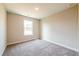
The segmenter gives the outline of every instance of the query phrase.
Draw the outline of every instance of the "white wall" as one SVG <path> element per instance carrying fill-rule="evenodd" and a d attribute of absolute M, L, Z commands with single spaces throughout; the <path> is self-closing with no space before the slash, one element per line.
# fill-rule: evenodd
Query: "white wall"
<path fill-rule="evenodd" d="M 79 43 L 77 37 L 77 28 L 78 22 L 77 24 L 78 18 L 78 14 L 77 16 L 78 12 L 77 13 L 78 9 L 76 5 L 75 7 L 73 7 L 58 13 L 53 15 L 51 15 L 43 19 L 42 20 L 41 22 L 42 26 L 41 24 L 42 28 L 42 39 L 45 40 L 58 44 L 66 47 L 72 49 L 76 51 L 79 51 L 78 44 Z"/>
<path fill-rule="evenodd" d="M 32 38 L 38 39 L 40 37 L 39 34 L 39 20 L 37 19 L 32 18 L 19 15 L 12 13 L 8 13 L 8 45 L 11 44 L 22 42 L 29 41 L 30 40 L 34 40 Z M 24 36 L 24 20 L 32 20 L 33 22 L 34 27 L 34 31 L 32 32 L 34 32 L 34 36 Z"/>
<path fill-rule="evenodd" d="M 7 39 L 6 33 L 6 29 L 7 31 L 6 27 L 7 23 L 6 25 L 6 12 L 4 7 L 1 3 L 0 6 L 0 55 L 2 55 L 4 51 L 4 50 L 6 47 L 6 37 Z"/>

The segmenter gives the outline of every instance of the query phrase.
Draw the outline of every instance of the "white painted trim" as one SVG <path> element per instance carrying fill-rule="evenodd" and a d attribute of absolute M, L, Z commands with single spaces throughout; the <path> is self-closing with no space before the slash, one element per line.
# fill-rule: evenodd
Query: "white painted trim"
<path fill-rule="evenodd" d="M 10 45 L 20 43 L 29 41 L 31 40 L 23 40 L 21 41 L 11 42 L 6 45 Z"/>
<path fill-rule="evenodd" d="M 65 45 L 55 42 L 54 42 L 50 40 L 45 40 L 55 44 L 66 48 L 77 52 L 79 53 L 79 50 L 74 48 L 68 47 L 70 46 Z"/>
<path fill-rule="evenodd" d="M 2 56 L 7 46 L 7 44 L 2 50 L 0 54 L 0 56 Z"/>
<path fill-rule="evenodd" d="M 28 42 L 33 40 L 37 40 L 35 39 L 28 39 L 30 40 L 25 40 L 13 42 L 7 44 L 7 45 L 18 44 L 16 43 Z"/>
<path fill-rule="evenodd" d="M 16 42 L 12 42 L 7 44 L 8 45 L 10 45 L 19 43 L 26 42 L 24 41 L 20 41 Z"/>

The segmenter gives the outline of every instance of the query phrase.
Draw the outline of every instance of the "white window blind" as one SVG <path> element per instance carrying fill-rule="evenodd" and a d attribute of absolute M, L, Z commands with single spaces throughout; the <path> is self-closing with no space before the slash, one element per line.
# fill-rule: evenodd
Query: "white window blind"
<path fill-rule="evenodd" d="M 33 35 L 33 21 L 29 20 L 24 20 L 24 35 Z"/>

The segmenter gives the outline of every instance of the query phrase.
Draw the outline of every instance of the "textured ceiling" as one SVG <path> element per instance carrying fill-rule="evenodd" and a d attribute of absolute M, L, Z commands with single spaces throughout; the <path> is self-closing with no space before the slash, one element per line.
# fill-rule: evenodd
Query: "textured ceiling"
<path fill-rule="evenodd" d="M 22 15 L 35 18 L 40 19 L 41 19 L 48 16 L 52 14 L 55 14 L 56 13 L 64 10 L 77 4 L 65 3 L 7 3 L 5 4 L 4 4 L 8 12 L 10 12 Z M 37 10 L 36 12 L 35 8 L 39 8 L 38 12 Z"/>

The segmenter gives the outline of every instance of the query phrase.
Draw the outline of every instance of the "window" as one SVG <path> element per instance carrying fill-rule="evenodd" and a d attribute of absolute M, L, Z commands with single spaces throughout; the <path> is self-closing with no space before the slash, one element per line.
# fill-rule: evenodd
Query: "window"
<path fill-rule="evenodd" d="M 33 21 L 29 20 L 24 20 L 24 35 L 33 35 Z"/>

